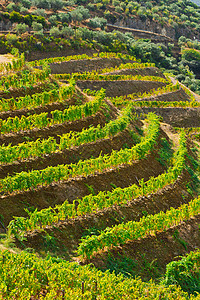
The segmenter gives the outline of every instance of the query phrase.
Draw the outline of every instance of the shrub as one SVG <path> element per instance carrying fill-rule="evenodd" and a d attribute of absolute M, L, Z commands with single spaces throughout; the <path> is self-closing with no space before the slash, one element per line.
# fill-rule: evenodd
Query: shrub
<path fill-rule="evenodd" d="M 67 22 L 65 23 L 70 23 L 71 21 L 71 15 L 68 13 L 61 13 L 59 14 L 58 15 L 59 20 L 60 19 L 62 23 Z"/>
<path fill-rule="evenodd" d="M 21 14 L 15 11 L 14 11 L 11 13 L 10 14 L 9 18 L 12 23 L 20 23 L 22 20 L 22 16 L 20 15 Z"/>
<path fill-rule="evenodd" d="M 16 28 L 17 33 L 21 34 L 26 32 L 28 30 L 28 26 L 24 23 L 20 23 L 22 24 L 17 24 L 15 30 Z"/>
<path fill-rule="evenodd" d="M 14 44 L 18 41 L 18 38 L 16 34 L 7 34 L 5 37 L 8 43 L 9 44 L 13 45 Z"/>
<path fill-rule="evenodd" d="M 31 1 L 27 0 L 22 0 L 21 2 L 24 7 L 28 9 L 30 9 L 31 5 Z"/>
<path fill-rule="evenodd" d="M 46 17 L 46 13 L 45 9 L 41 9 L 39 8 L 33 11 L 34 14 L 39 16 Z"/>
<path fill-rule="evenodd" d="M 74 30 L 70 27 L 62 27 L 61 32 L 62 35 L 67 36 L 69 37 L 74 35 Z"/>
<path fill-rule="evenodd" d="M 115 9 L 116 12 L 118 13 L 122 13 L 123 11 L 123 10 L 120 6 L 116 6 Z"/>
<path fill-rule="evenodd" d="M 47 0 L 36 0 L 34 1 L 37 8 L 48 9 L 52 8 L 51 7 L 50 2 Z"/>
<path fill-rule="evenodd" d="M 112 2 L 113 6 L 119 6 L 120 5 L 120 1 L 118 0 L 113 0 Z"/>
<path fill-rule="evenodd" d="M 28 9 L 22 6 L 20 9 L 20 13 L 23 14 L 28 13 Z"/>
<path fill-rule="evenodd" d="M 104 29 L 105 24 L 106 26 L 107 20 L 103 18 L 96 17 L 92 19 L 90 19 L 90 21 L 88 23 L 89 26 L 93 28 L 99 28 Z"/>
<path fill-rule="evenodd" d="M 53 15 L 49 17 L 49 21 L 51 25 L 51 26 L 55 26 L 57 23 L 57 19 L 56 15 Z"/>
<path fill-rule="evenodd" d="M 41 23 L 33 22 L 32 25 L 33 30 L 36 31 L 40 31 L 44 28 L 43 27 Z"/>
<path fill-rule="evenodd" d="M 52 9 L 54 9 L 52 10 L 56 12 L 57 10 L 62 9 L 64 5 L 64 1 L 60 0 L 50 0 L 50 3 Z"/>
<path fill-rule="evenodd" d="M 60 35 L 61 33 L 58 27 L 52 27 L 50 30 L 50 35 L 55 36 L 55 37 Z"/>
<path fill-rule="evenodd" d="M 9 11 L 10 12 L 18 10 L 17 9 L 17 5 L 14 3 L 12 2 L 8 4 L 6 8 L 8 12 Z"/>

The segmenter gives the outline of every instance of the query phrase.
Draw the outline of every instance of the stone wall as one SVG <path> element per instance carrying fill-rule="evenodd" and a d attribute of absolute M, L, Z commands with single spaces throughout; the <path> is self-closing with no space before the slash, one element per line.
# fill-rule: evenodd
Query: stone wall
<path fill-rule="evenodd" d="M 199 37 L 199 36 L 198 32 L 191 32 L 191 30 L 190 29 L 186 27 L 186 28 L 180 26 L 175 30 L 173 27 L 166 24 L 163 26 L 158 22 L 148 19 L 148 18 L 144 21 L 142 21 L 139 17 L 131 18 L 125 17 L 121 19 L 116 21 L 113 25 L 124 27 L 130 27 L 128 28 L 138 29 L 143 31 L 147 31 L 159 34 L 165 36 L 169 37 L 174 40 L 183 35 L 189 38 L 193 39 L 195 37 L 193 36 Z"/>

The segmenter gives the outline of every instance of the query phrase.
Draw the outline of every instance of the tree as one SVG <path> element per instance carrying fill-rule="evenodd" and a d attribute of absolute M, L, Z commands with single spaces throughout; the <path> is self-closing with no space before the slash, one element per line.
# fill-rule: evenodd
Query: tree
<path fill-rule="evenodd" d="M 76 10 L 82 14 L 83 18 L 84 19 L 88 19 L 90 17 L 90 13 L 88 9 L 82 6 L 79 6 Z"/>
<path fill-rule="evenodd" d="M 33 13 L 38 16 L 46 17 L 46 13 L 45 9 L 41 9 L 39 8 L 35 10 L 34 11 Z"/>
<path fill-rule="evenodd" d="M 17 33 L 21 34 L 24 33 L 28 30 L 28 26 L 24 23 L 20 23 L 22 24 L 18 24 L 16 25 L 16 29 Z"/>
<path fill-rule="evenodd" d="M 21 3 L 22 1 L 22 5 L 28 9 L 30 9 L 31 5 L 31 1 L 27 0 L 22 0 Z"/>
<path fill-rule="evenodd" d="M 8 12 L 9 11 L 10 12 L 18 10 L 17 9 L 17 5 L 14 3 L 12 2 L 8 4 L 6 8 Z"/>
<path fill-rule="evenodd" d="M 77 22 L 79 23 L 80 22 L 83 20 L 83 15 L 76 9 L 74 10 L 70 13 L 73 21 L 75 22 L 75 38 L 76 36 Z"/>
<path fill-rule="evenodd" d="M 13 11 L 10 15 L 10 17 L 9 18 L 12 23 L 20 23 L 22 20 L 22 16 L 20 15 L 21 14 L 15 11 Z"/>
<path fill-rule="evenodd" d="M 50 30 L 50 35 L 56 37 L 60 35 L 61 33 L 58 27 L 52 27 Z"/>
<path fill-rule="evenodd" d="M 47 0 L 35 0 L 35 4 L 37 8 L 50 9 L 51 7 L 50 2 Z"/>
<path fill-rule="evenodd" d="M 89 26 L 93 28 L 99 28 L 104 29 L 105 25 L 107 24 L 107 20 L 103 18 L 96 17 L 92 19 L 90 19 L 90 21 L 88 23 Z"/>
<path fill-rule="evenodd" d="M 43 28 L 42 24 L 40 23 L 34 22 L 32 23 L 33 31 L 41 31 Z"/>
<path fill-rule="evenodd" d="M 74 32 L 72 28 L 70 27 L 62 27 L 61 32 L 62 35 L 64 36 L 68 36 L 69 37 L 74 35 Z"/>
<path fill-rule="evenodd" d="M 58 15 L 59 20 L 60 19 L 62 23 L 70 23 L 71 21 L 71 17 L 70 13 L 61 13 L 59 14 Z"/>
<path fill-rule="evenodd" d="M 18 38 L 16 34 L 7 34 L 5 37 L 9 45 L 11 45 L 15 44 L 18 40 Z"/>
<path fill-rule="evenodd" d="M 57 19 L 56 15 L 53 15 L 49 17 L 49 21 L 51 25 L 52 26 L 56 26 L 57 24 Z"/>
<path fill-rule="evenodd" d="M 58 10 L 63 8 L 64 4 L 65 3 L 61 0 L 50 0 L 50 4 L 53 11 L 56 12 Z"/>

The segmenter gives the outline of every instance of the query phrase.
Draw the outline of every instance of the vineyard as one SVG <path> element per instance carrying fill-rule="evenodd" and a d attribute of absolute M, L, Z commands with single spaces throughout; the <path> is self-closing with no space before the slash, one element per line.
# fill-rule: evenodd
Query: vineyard
<path fill-rule="evenodd" d="M 0 299 L 48 299 L 142 299 L 199 299 L 200 215 L 199 177 L 200 105 L 198 96 L 166 73 L 162 73 L 153 63 L 144 63 L 130 55 L 118 53 L 106 52 L 49 58 L 27 62 L 24 55 L 16 52 L 8 62 L 0 64 L 0 219 Z"/>

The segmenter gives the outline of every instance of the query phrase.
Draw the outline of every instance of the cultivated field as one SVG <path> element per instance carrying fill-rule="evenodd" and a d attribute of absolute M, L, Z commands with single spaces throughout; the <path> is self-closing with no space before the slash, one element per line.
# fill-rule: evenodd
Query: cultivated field
<path fill-rule="evenodd" d="M 82 55 L 50 58 L 26 63 L 23 55 L 16 55 L 10 62 L 0 63 L 0 199 L 0 216 L 2 252 L 0 254 L 0 299 L 185 299 L 200 299 L 196 296 L 185 292 L 200 291 L 199 279 L 200 235 L 199 227 L 200 219 L 200 208 L 198 167 L 200 103 L 194 93 L 163 73 L 151 63 L 142 63 L 130 55 L 101 52 L 92 56 Z M 189 261 L 186 275 L 182 276 L 179 255 Z M 190 283 L 192 269 L 194 286 Z M 179 260 L 174 266 L 167 264 Z M 156 282 L 149 281 L 152 277 Z M 181 287 L 171 284 L 178 283 Z"/>

